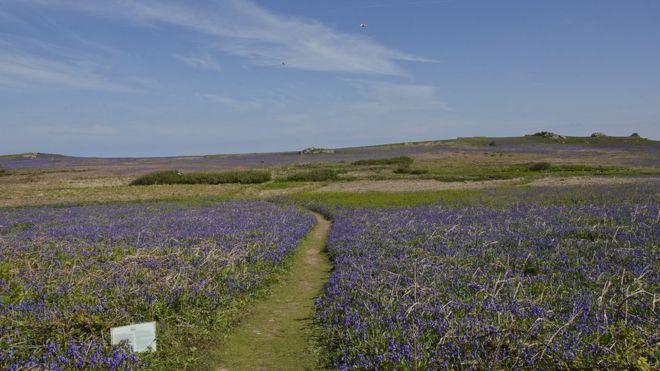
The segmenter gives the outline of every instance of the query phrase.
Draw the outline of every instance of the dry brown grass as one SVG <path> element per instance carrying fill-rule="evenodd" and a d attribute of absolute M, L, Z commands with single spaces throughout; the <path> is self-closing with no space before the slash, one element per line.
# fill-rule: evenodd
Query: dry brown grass
<path fill-rule="evenodd" d="M 3 189 L 0 193 L 0 207 L 32 206 L 45 205 L 95 203 L 119 202 L 169 200 L 239 195 L 243 190 L 240 185 L 168 185 L 143 187 L 117 186 L 58 187 L 29 184 L 25 185 L 17 184 L 12 186 L 3 185 Z"/>

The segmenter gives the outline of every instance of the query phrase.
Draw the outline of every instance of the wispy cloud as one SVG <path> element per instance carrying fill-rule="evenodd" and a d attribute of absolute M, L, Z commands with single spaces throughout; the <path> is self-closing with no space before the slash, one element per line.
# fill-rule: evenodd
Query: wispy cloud
<path fill-rule="evenodd" d="M 36 87 L 85 89 L 115 92 L 136 92 L 135 83 L 124 83 L 108 76 L 110 66 L 105 63 L 109 59 L 117 59 L 121 52 L 114 49 L 95 44 L 75 35 L 77 43 L 84 43 L 89 47 L 88 51 L 52 43 L 25 36 L 19 36 L 8 34 L 0 34 L 0 89 L 32 88 Z"/>
<path fill-rule="evenodd" d="M 199 55 L 192 55 L 188 56 L 184 55 L 177 55 L 173 56 L 179 61 L 193 67 L 197 68 L 210 70 L 221 71 L 221 66 L 217 61 L 207 54 Z"/>
<path fill-rule="evenodd" d="M 349 82 L 358 92 L 364 98 L 364 102 L 350 105 L 350 106 L 379 111 L 425 110 L 452 111 L 448 104 L 439 98 L 439 93 L 436 87 L 427 85 L 396 83 L 380 81 L 364 80 L 349 80 Z"/>
<path fill-rule="evenodd" d="M 45 2 L 34 0 L 47 6 L 55 4 L 103 16 L 125 19 L 145 25 L 169 24 L 209 36 L 214 46 L 228 53 L 247 58 L 257 64 L 278 66 L 284 60 L 288 67 L 316 71 L 390 75 L 404 75 L 406 71 L 400 66 L 400 61 L 428 61 L 422 58 L 384 46 L 367 37 L 337 31 L 315 20 L 291 17 L 275 13 L 247 0 L 223 0 L 214 2 L 209 6 L 191 2 L 157 2 L 149 0 L 92 2 L 86 1 L 53 1 Z"/>
<path fill-rule="evenodd" d="M 116 128 L 102 125 L 95 124 L 90 126 L 75 126 L 67 125 L 45 126 L 38 126 L 30 127 L 29 131 L 34 134 L 42 135 L 83 136 L 90 136 L 94 137 L 101 136 L 117 136 L 121 134 L 121 131 Z"/>
<path fill-rule="evenodd" d="M 253 110 L 260 109 L 264 106 L 262 102 L 257 100 L 243 99 L 238 99 L 226 96 L 219 95 L 213 94 L 197 94 L 198 98 L 210 103 L 237 110 Z"/>
<path fill-rule="evenodd" d="M 70 61 L 66 62 L 20 52 L 9 51 L 0 49 L 0 88 L 18 88 L 37 85 L 49 87 L 62 87 L 119 92 L 130 92 L 135 90 L 130 87 L 111 81 L 103 77 L 95 71 L 93 66 L 87 61 Z"/>

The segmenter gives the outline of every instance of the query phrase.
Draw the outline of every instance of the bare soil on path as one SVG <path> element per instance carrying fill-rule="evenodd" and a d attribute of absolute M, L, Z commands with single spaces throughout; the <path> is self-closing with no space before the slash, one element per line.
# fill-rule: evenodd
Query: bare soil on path
<path fill-rule="evenodd" d="M 295 254 L 288 273 L 285 278 L 275 285 L 266 299 L 258 302 L 239 325 L 220 345 L 216 352 L 212 353 L 208 361 L 208 370 L 301 370 L 318 368 L 317 357 L 312 345 L 314 300 L 320 293 L 330 274 L 331 266 L 329 259 L 323 251 L 331 223 L 320 215 L 314 213 L 318 223 L 302 242 Z"/>

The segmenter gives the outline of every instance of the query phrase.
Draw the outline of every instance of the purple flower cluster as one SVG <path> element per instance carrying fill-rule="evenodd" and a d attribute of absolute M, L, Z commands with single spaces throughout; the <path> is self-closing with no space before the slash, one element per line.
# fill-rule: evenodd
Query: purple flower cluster
<path fill-rule="evenodd" d="M 145 321 L 159 321 L 159 353 L 167 354 L 168 342 L 183 329 L 206 330 L 223 317 L 222 310 L 232 303 L 262 287 L 271 272 L 280 265 L 314 224 L 314 217 L 293 207 L 258 202 L 228 202 L 208 205 L 144 204 L 51 208 L 0 209 L 0 369 L 47 369 L 88 368 L 121 369 L 139 366 L 142 361 L 122 347 L 111 347 L 108 340 L 110 327 Z"/>
<path fill-rule="evenodd" d="M 598 367 L 627 368 L 659 367 L 658 352 L 660 320 L 660 205 L 652 195 L 644 203 L 632 202 L 624 197 L 609 199 L 607 204 L 563 205 L 515 204 L 504 208 L 431 206 L 397 209 L 339 209 L 334 211 L 334 223 L 328 244 L 335 268 L 323 295 L 317 300 L 317 318 L 324 331 L 324 339 L 334 366 L 340 369 L 493 369 Z"/>

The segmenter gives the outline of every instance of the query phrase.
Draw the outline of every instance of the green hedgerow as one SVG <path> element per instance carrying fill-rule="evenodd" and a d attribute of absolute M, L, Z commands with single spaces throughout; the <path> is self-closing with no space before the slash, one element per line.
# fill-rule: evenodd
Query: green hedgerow
<path fill-rule="evenodd" d="M 325 181 L 336 180 L 338 179 L 337 172 L 331 169 L 316 169 L 305 172 L 302 172 L 290 175 L 285 180 L 292 181 Z"/>
<path fill-rule="evenodd" d="M 271 180 L 271 173 L 268 171 L 252 170 L 240 171 L 232 171 L 213 173 L 183 173 L 173 170 L 162 171 L 146 174 L 137 178 L 129 184 L 134 185 L 178 184 L 225 184 L 229 183 L 252 184 L 264 183 Z"/>

